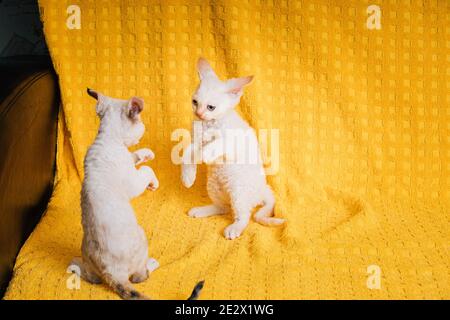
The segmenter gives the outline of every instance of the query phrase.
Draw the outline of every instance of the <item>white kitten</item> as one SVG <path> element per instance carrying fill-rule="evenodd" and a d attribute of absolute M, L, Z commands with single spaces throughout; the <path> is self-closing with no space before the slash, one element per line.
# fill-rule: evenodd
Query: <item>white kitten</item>
<path fill-rule="evenodd" d="M 188 214 L 192 217 L 205 217 L 233 212 L 234 222 L 225 229 L 224 234 L 227 239 L 234 239 L 240 236 L 248 224 L 253 209 L 257 206 L 263 206 L 255 213 L 254 220 L 265 225 L 281 225 L 285 220 L 272 217 L 275 201 L 271 188 L 267 185 L 256 136 L 252 128 L 238 114 L 234 109 L 243 93 L 243 88 L 252 81 L 252 76 L 221 81 L 205 59 L 199 58 L 197 66 L 200 83 L 193 97 L 192 103 L 194 113 L 202 122 L 202 140 L 200 144 L 193 143 L 184 152 L 181 178 L 184 185 L 189 188 L 193 185 L 196 175 L 196 165 L 193 161 L 193 157 L 197 152 L 201 154 L 202 161 L 208 165 L 207 192 L 213 204 L 205 206 L 192 208 Z M 245 138 L 247 148 L 236 148 L 235 144 Z M 256 155 L 241 154 L 254 150 Z M 250 161 L 252 157 L 257 161 Z"/>
<path fill-rule="evenodd" d="M 96 111 L 101 121 L 97 137 L 87 152 L 84 163 L 85 174 L 81 194 L 82 222 L 83 227 L 82 258 L 75 258 L 71 263 L 79 267 L 81 277 L 90 283 L 106 283 L 124 299 L 140 299 L 146 297 L 135 290 L 130 282 L 137 283 L 147 279 L 149 273 L 158 267 L 158 261 L 148 257 L 148 245 L 146 235 L 136 220 L 133 209 L 129 202 L 133 198 L 139 196 L 145 189 L 156 190 L 160 184 L 152 169 L 146 165 L 136 169 L 136 165 L 154 158 L 153 152 L 149 149 L 141 149 L 133 153 L 129 152 L 127 147 L 137 144 L 146 130 L 140 118 L 144 105 L 143 99 L 134 97 L 129 100 L 114 99 L 88 89 L 88 94 L 97 100 Z"/>

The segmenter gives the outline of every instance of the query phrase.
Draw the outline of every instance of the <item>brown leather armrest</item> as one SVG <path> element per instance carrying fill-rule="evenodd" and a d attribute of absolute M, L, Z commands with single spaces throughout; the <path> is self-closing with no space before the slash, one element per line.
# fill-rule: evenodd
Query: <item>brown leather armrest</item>
<path fill-rule="evenodd" d="M 60 101 L 56 76 L 47 68 L 34 69 L 28 68 L 23 72 L 16 72 L 13 79 L 3 79 L 13 73 L 0 69 L 0 78 L 9 83 L 15 83 L 10 92 L 4 95 L 0 101 L 0 297 L 3 295 L 10 278 L 15 259 L 21 247 L 39 220 L 46 206 L 52 191 L 55 167 L 57 117 Z"/>

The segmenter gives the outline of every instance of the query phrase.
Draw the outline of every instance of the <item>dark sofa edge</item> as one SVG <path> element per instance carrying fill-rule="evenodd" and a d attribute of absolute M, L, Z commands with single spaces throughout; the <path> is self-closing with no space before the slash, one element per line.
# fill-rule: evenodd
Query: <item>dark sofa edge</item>
<path fill-rule="evenodd" d="M 56 166 L 57 119 L 61 100 L 56 73 L 47 61 L 43 63 L 36 65 L 19 61 L 6 64 L 0 64 L 0 81 L 9 83 L 10 90 L 0 98 L 0 165 L 0 299 L 4 297 L 13 274 L 13 269 L 18 253 L 45 212 L 53 191 Z"/>

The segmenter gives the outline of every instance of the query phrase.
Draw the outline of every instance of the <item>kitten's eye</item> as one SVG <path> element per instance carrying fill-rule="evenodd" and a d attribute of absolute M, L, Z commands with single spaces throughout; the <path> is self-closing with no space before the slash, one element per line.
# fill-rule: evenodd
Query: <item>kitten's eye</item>
<path fill-rule="evenodd" d="M 207 109 L 210 111 L 214 111 L 216 107 L 211 105 L 207 105 Z"/>
<path fill-rule="evenodd" d="M 198 106 L 198 104 L 197 100 L 193 99 L 192 102 L 192 103 L 194 106 Z"/>

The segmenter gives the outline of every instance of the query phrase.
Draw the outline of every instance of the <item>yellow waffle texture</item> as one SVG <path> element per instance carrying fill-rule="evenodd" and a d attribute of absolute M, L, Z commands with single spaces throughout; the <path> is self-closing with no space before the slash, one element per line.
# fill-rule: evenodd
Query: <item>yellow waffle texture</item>
<path fill-rule="evenodd" d="M 152 147 L 157 157 L 151 163 L 160 180 L 161 188 L 155 192 L 146 192 L 132 202 L 139 222 L 144 228 L 149 240 L 149 254 L 159 260 L 161 266 L 146 282 L 136 285 L 137 289 L 156 299 L 186 299 L 197 280 L 207 280 L 201 299 L 450 299 L 450 2 L 446 0 L 308 0 L 146 1 L 40 0 L 39 4 L 47 42 L 59 80 L 63 103 L 59 125 L 56 186 L 46 213 L 20 252 L 5 299 L 118 299 L 117 295 L 103 285 L 92 285 L 82 281 L 79 290 L 68 285 L 67 265 L 74 256 L 79 256 L 82 235 L 79 197 L 85 151 L 94 139 L 99 124 L 92 99 L 86 93 L 86 86 L 114 97 L 126 98 L 136 95 L 144 98 L 146 105 L 142 116 L 148 130 L 138 147 Z M 205 168 L 201 167 L 196 184 L 192 189 L 185 189 L 180 182 L 180 168 L 171 162 L 171 151 L 178 141 L 171 141 L 171 133 L 178 128 L 190 129 L 192 119 L 191 96 L 198 82 L 195 65 L 199 56 L 207 58 L 222 78 L 255 75 L 255 80 L 247 89 L 238 108 L 243 117 L 257 130 L 279 130 L 279 171 L 267 178 L 276 195 L 276 215 L 288 221 L 283 227 L 269 228 L 252 222 L 241 238 L 229 242 L 221 235 L 231 216 L 192 219 L 185 214 L 191 207 L 207 203 Z M 369 28 L 367 22 L 374 13 L 367 8 L 376 4 L 380 9 L 381 28 Z M 67 21 L 74 14 L 70 4 L 80 8 L 80 29 L 68 28 Z"/>

